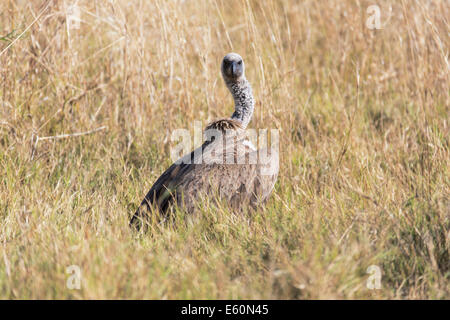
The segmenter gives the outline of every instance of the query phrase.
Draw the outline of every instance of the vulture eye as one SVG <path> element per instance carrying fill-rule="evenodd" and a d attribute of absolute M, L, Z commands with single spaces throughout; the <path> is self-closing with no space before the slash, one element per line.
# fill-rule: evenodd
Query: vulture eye
<path fill-rule="evenodd" d="M 241 65 L 242 64 L 242 60 L 241 59 L 238 63 L 238 65 Z"/>

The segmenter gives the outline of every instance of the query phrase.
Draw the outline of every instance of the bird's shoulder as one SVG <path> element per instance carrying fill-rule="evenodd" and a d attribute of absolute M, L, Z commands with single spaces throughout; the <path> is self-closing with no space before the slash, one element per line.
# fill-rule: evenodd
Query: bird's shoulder
<path fill-rule="evenodd" d="M 241 122 L 237 120 L 229 118 L 221 118 L 223 119 L 218 119 L 208 124 L 205 130 L 215 129 L 220 131 L 225 132 L 228 130 L 242 130 L 243 128 Z"/>

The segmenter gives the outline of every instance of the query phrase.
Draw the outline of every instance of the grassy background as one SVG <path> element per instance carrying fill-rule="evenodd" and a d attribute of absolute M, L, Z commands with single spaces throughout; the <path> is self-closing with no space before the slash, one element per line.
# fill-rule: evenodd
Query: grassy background
<path fill-rule="evenodd" d="M 450 6 L 448 1 L 380 1 L 382 30 L 369 30 L 365 25 L 369 1 L 336 0 L 324 1 L 205 1 L 78 1 L 81 20 L 79 28 L 67 28 L 64 1 L 0 1 L 0 298 L 203 298 L 286 298 L 290 299 L 335 298 L 450 298 L 449 164 L 449 28 Z M 223 56 L 232 50 L 243 55 L 256 100 L 256 110 L 250 128 L 280 128 L 280 176 L 268 206 L 252 214 L 234 215 L 224 206 L 215 207 L 204 202 L 202 213 L 195 223 L 183 223 L 182 215 L 174 226 L 156 226 L 146 235 L 130 232 L 128 218 L 156 178 L 170 165 L 171 132 L 178 128 L 193 129 L 193 120 L 201 120 L 204 125 L 215 118 L 231 115 L 234 106 L 218 70 Z M 368 266 L 377 265 L 382 270 L 381 290 L 367 290 Z M 81 290 L 69 290 L 66 285 L 70 265 L 78 265 L 82 273 Z M 91 134 L 58 139 L 44 137 L 97 130 Z"/>

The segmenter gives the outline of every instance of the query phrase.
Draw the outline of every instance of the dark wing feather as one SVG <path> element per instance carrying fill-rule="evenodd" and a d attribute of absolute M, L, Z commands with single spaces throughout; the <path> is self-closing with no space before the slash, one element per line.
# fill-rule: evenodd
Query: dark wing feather
<path fill-rule="evenodd" d="M 190 154 L 182 158 L 187 159 L 187 158 L 191 159 L 190 163 L 184 162 L 179 163 L 177 162 L 171 165 L 157 180 L 153 185 L 141 203 L 138 209 L 133 216 L 130 222 L 131 225 L 137 226 L 140 220 L 142 220 L 151 210 L 151 206 L 154 205 L 159 209 L 160 213 L 165 213 L 174 199 L 176 188 L 180 181 L 187 173 L 195 168 L 194 159 L 195 151 L 192 151 Z M 208 141 L 201 146 L 202 150 L 212 142 Z"/>
<path fill-rule="evenodd" d="M 217 195 L 228 202 L 232 208 L 239 209 L 247 204 L 256 207 L 267 199 L 273 189 L 278 173 L 278 156 L 272 153 L 269 159 L 269 165 L 276 165 L 269 174 L 263 174 L 263 170 L 268 164 L 262 164 L 257 161 L 251 162 L 250 159 L 258 159 L 258 152 L 250 149 L 243 144 L 245 136 L 240 128 L 231 119 L 229 124 L 226 119 L 222 119 L 206 127 L 214 129 L 227 128 L 228 131 L 219 137 L 215 136 L 211 140 L 204 143 L 201 147 L 202 163 L 197 165 L 194 156 L 200 154 L 195 151 L 183 158 L 185 162 L 190 159 L 191 163 L 174 163 L 161 175 L 149 191 L 131 220 L 132 225 L 145 216 L 153 204 L 162 214 L 166 213 L 170 205 L 174 202 L 181 206 L 188 212 L 194 212 L 196 201 L 202 196 L 212 197 Z M 227 164 L 228 159 L 232 159 L 233 164 Z"/>

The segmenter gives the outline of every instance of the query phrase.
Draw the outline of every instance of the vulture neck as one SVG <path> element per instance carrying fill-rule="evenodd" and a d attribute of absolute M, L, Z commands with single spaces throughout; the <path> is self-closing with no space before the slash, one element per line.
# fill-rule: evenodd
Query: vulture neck
<path fill-rule="evenodd" d="M 228 88 L 233 96 L 235 104 L 235 110 L 231 118 L 240 121 L 242 125 L 243 129 L 245 129 L 250 121 L 254 110 L 254 100 L 250 83 L 244 78 L 236 81 L 230 82 L 225 82 Z"/>

